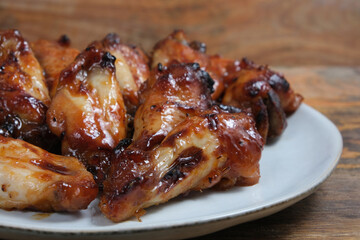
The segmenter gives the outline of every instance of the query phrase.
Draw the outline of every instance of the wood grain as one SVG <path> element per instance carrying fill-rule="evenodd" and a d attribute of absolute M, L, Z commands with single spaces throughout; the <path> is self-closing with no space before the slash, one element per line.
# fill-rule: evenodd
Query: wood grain
<path fill-rule="evenodd" d="M 305 102 L 321 112 L 335 123 L 343 135 L 344 149 L 340 161 L 333 173 L 320 187 L 314 194 L 294 205 L 274 215 L 255 221 L 243 224 L 212 234 L 198 238 L 198 240 L 213 239 L 312 239 L 360 239 L 360 109 L 360 67 L 351 68 L 347 67 L 296 67 L 292 68 L 277 68 L 277 70 L 282 71 L 290 81 L 292 86 L 305 97 Z"/>
<path fill-rule="evenodd" d="M 45 0 L 38 1 L 28 0 L 1 0 L 0 5 L 0 29 L 17 28 L 22 31 L 26 38 L 33 40 L 40 38 L 48 38 L 53 39 L 64 33 L 68 34 L 78 48 L 83 48 L 91 41 L 103 38 L 108 32 L 118 32 L 124 40 L 139 44 L 149 51 L 158 40 L 164 37 L 175 29 L 181 28 L 186 30 L 191 38 L 206 42 L 211 53 L 218 53 L 231 58 L 239 58 L 246 56 L 260 63 L 283 66 L 312 65 L 340 65 L 355 66 L 360 63 L 360 1 L 354 0 L 245 0 L 241 1 L 235 0 L 224 1 L 220 0 L 175 0 L 171 1 L 161 0 L 146 1 L 108 0 L 65 0 L 61 1 Z"/>

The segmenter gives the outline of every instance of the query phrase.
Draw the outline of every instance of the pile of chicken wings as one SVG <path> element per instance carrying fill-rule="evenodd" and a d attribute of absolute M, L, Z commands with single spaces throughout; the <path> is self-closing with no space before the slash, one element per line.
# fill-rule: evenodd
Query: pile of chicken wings
<path fill-rule="evenodd" d="M 278 138 L 286 128 L 286 117 L 296 111 L 302 100 L 301 96 L 293 91 L 284 76 L 264 66 L 257 65 L 248 59 L 236 60 L 226 59 L 218 55 L 207 55 L 205 43 L 189 40 L 183 31 L 175 31 L 155 45 L 150 56 L 136 46 L 123 43 L 117 34 L 108 34 L 103 40 L 92 42 L 82 51 L 72 48 L 68 36 L 63 36 L 57 41 L 41 40 L 31 43 L 27 42 L 17 30 L 0 31 L 0 209 L 27 209 L 41 211 L 66 211 L 71 212 L 86 208 L 95 198 L 100 197 L 99 207 L 105 216 L 117 223 L 133 216 L 141 217 L 145 208 L 165 202 L 181 194 L 210 188 L 225 189 L 235 186 L 250 186 L 259 182 L 259 162 L 264 144 Z"/>

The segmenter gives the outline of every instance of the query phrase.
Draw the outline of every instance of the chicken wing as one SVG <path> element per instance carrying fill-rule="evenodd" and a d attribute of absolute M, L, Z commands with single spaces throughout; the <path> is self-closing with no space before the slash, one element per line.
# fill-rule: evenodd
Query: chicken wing
<path fill-rule="evenodd" d="M 54 155 L 23 141 L 0 136 L 0 183 L 1 187 L 0 194 L 0 208 L 9 210 L 16 209 L 26 209 L 44 211 L 67 211 L 71 212 L 87 208 L 88 204 L 97 197 L 98 189 L 92 176 L 76 158 Z"/>
<path fill-rule="evenodd" d="M 62 35 L 58 41 L 40 40 L 35 42 L 31 45 L 35 55 L 43 69 L 44 69 L 45 75 L 46 84 L 48 88 L 49 92 L 51 98 L 53 98 L 56 92 L 57 86 L 59 79 L 60 74 L 62 70 L 73 62 L 76 57 L 80 52 L 76 49 L 70 47 L 70 39 L 66 35 Z"/>
<path fill-rule="evenodd" d="M 226 67 L 226 76 L 225 81 L 228 85 L 233 84 L 237 81 L 240 76 L 243 77 L 252 72 L 255 75 L 263 77 L 278 96 L 280 101 L 281 107 L 286 115 L 290 115 L 297 110 L 301 103 L 304 98 L 299 94 L 294 92 L 289 83 L 283 75 L 270 69 L 266 66 L 257 65 L 253 62 L 245 58 L 240 61 L 236 60 L 228 63 Z"/>
<path fill-rule="evenodd" d="M 50 99 L 46 85 L 42 74 L 42 70 L 29 45 L 17 30 L 9 30 L 0 33 L 0 134 L 6 136 L 22 139 L 38 146 L 48 149 L 52 148 L 57 140 L 51 133 L 46 125 L 45 117 L 46 111 L 50 103 Z"/>
<path fill-rule="evenodd" d="M 151 76 L 148 81 L 148 88 L 142 93 L 141 98 L 142 105 L 137 110 L 134 121 L 134 133 L 133 138 L 136 144 L 141 148 L 149 150 L 161 142 L 176 124 L 184 120 L 187 116 L 192 115 L 199 111 L 208 109 L 211 105 L 211 100 L 210 95 L 213 90 L 213 81 L 207 73 L 201 70 L 198 64 L 174 64 L 168 67 L 160 65 L 156 68 L 152 70 Z"/>
<path fill-rule="evenodd" d="M 111 33 L 106 36 L 101 42 L 94 43 L 99 47 L 109 52 L 116 57 L 115 63 L 116 71 L 116 77 L 118 81 L 124 100 L 128 113 L 134 114 L 139 103 L 138 97 L 139 99 L 138 93 L 142 85 L 149 77 L 149 68 L 148 64 L 149 60 L 145 53 L 139 48 L 133 45 L 127 44 L 122 43 L 119 36 L 115 33 Z"/>
<path fill-rule="evenodd" d="M 210 56 L 206 54 L 206 44 L 196 41 L 190 42 L 185 34 L 182 30 L 175 31 L 166 38 L 158 42 L 155 46 L 153 51 L 152 60 L 152 68 L 156 67 L 158 63 L 165 65 L 171 64 L 172 61 L 175 60 L 182 63 L 198 63 L 202 69 L 209 73 L 209 74 L 214 81 L 214 91 L 211 98 L 216 99 L 220 96 L 224 89 L 223 76 L 226 71 L 226 67 L 229 62 L 223 59 L 216 55 Z"/>
<path fill-rule="evenodd" d="M 189 117 L 174 128 L 155 150 L 148 152 L 131 146 L 116 157 L 111 167 L 109 177 L 104 183 L 104 193 L 101 198 L 100 207 L 103 213 L 114 222 L 122 221 L 134 215 L 141 215 L 144 208 L 162 203 L 183 193 L 193 190 L 199 190 L 217 186 L 223 189 L 236 185 L 252 185 L 258 182 L 259 176 L 259 161 L 263 144 L 261 136 L 257 133 L 253 119 L 244 113 L 224 113 L 216 111 L 199 116 Z"/>
<path fill-rule="evenodd" d="M 298 108 L 303 98 L 301 95 L 294 93 L 286 79 L 282 75 L 271 70 L 266 66 L 258 66 L 246 59 L 241 60 L 243 61 L 236 61 L 231 65 L 228 66 L 228 79 L 232 78 L 236 81 L 229 85 L 226 90 L 222 100 L 223 104 L 235 106 L 247 110 L 253 114 L 257 124 L 257 127 L 264 139 L 270 140 L 280 135 L 286 127 L 286 114 L 291 114 Z"/>
<path fill-rule="evenodd" d="M 126 113 L 121 93 L 115 74 L 115 58 L 109 53 L 97 48 L 94 46 L 90 46 L 79 55 L 72 64 L 63 70 L 60 76 L 56 94 L 52 101 L 47 114 L 47 122 L 52 132 L 58 136 L 62 137 L 62 152 L 64 155 L 73 156 L 81 160 L 93 175 L 97 183 L 101 184 L 106 175 L 106 170 L 110 164 L 110 156 L 113 150 L 122 139 L 126 137 Z"/>
<path fill-rule="evenodd" d="M 302 100 L 301 96 L 293 91 L 286 80 L 282 75 L 271 70 L 267 67 L 254 65 L 254 63 L 245 59 L 241 61 L 227 59 L 216 55 L 210 56 L 206 54 L 206 44 L 195 41 L 190 43 L 183 31 L 179 30 L 172 33 L 166 38 L 155 45 L 152 60 L 153 69 L 157 63 L 168 64 L 173 60 L 181 62 L 197 62 L 204 70 L 208 71 L 215 82 L 214 86 L 215 90 L 212 96 L 214 100 L 222 101 L 223 104 L 232 105 L 250 111 L 255 117 L 259 131 L 264 138 L 270 140 L 274 139 L 282 133 L 286 126 L 286 118 L 285 114 L 291 114 L 298 108 Z M 243 85 L 247 82 L 247 87 Z"/>
<path fill-rule="evenodd" d="M 180 194 L 193 190 L 200 190 L 216 185 L 221 188 L 226 188 L 236 185 L 251 185 L 257 183 L 259 176 L 259 161 L 263 144 L 261 136 L 257 133 L 253 119 L 245 113 L 229 113 L 217 107 L 212 107 L 211 93 L 213 82 L 207 73 L 201 70 L 199 64 L 175 64 L 168 67 L 160 65 L 154 69 L 148 82 L 149 86 L 144 94 L 143 104 L 139 108 L 135 116 L 135 125 L 134 142 L 128 147 L 120 145 L 114 156 L 107 178 L 104 182 L 104 189 L 100 204 L 101 210 L 107 217 L 116 222 L 124 220 L 134 215 L 139 215 L 144 208 L 164 202 Z"/>

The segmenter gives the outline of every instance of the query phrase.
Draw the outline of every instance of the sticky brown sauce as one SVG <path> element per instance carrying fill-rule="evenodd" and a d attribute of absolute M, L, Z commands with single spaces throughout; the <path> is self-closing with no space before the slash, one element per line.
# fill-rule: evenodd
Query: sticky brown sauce
<path fill-rule="evenodd" d="M 34 160 L 30 160 L 30 163 L 45 170 L 48 170 L 58 174 L 65 175 L 71 175 L 72 173 L 70 170 L 65 167 L 52 164 L 52 163 L 45 161 L 47 160 L 36 159 L 32 159 Z"/>
<path fill-rule="evenodd" d="M 184 150 L 179 156 L 173 163 L 169 170 L 161 180 L 162 184 L 161 185 L 162 187 L 158 190 L 165 192 L 169 191 L 170 189 L 180 181 L 187 177 L 192 170 L 195 169 L 204 158 L 202 149 L 195 147 L 191 147 L 189 148 Z"/>

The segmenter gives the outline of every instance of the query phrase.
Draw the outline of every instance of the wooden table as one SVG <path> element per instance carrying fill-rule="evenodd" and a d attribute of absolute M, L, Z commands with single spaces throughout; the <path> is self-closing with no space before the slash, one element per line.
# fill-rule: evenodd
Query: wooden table
<path fill-rule="evenodd" d="M 344 149 L 339 163 L 330 177 L 320 187 L 317 191 L 305 199 L 290 207 L 269 217 L 236 226 L 216 233 L 201 237 L 195 239 L 299 239 L 360 239 L 360 67 L 292 67 L 290 68 L 279 68 L 290 80 L 293 87 L 305 96 L 305 102 L 321 112 L 334 122 L 341 132 L 344 143 Z"/>
<path fill-rule="evenodd" d="M 275 67 L 286 75 L 293 87 L 305 97 L 305 102 L 324 114 L 334 122 L 341 131 L 344 142 L 344 150 L 339 163 L 332 175 L 314 194 L 294 205 L 278 213 L 260 220 L 239 225 L 198 239 L 332 239 L 360 239 L 360 40 L 360 2 L 356 0 L 296 0 L 282 1 L 274 0 L 228 1 L 216 0 L 212 1 L 204 0 L 197 1 L 185 0 L 168 1 L 158 0 L 151 1 L 77 0 L 54 1 L 48 0 L 36 1 L 28 0 L 1 0 L 0 5 L 0 29 L 18 28 L 26 38 L 32 41 L 41 38 L 55 39 L 61 34 L 65 33 L 69 35 L 75 47 L 83 48 L 91 41 L 102 38 L 107 32 L 118 32 L 124 40 L 139 44 L 149 51 L 155 42 L 177 28 L 184 28 L 192 38 L 207 42 L 209 53 L 220 53 L 231 58 L 247 56 L 259 63 L 282 67 Z"/>

